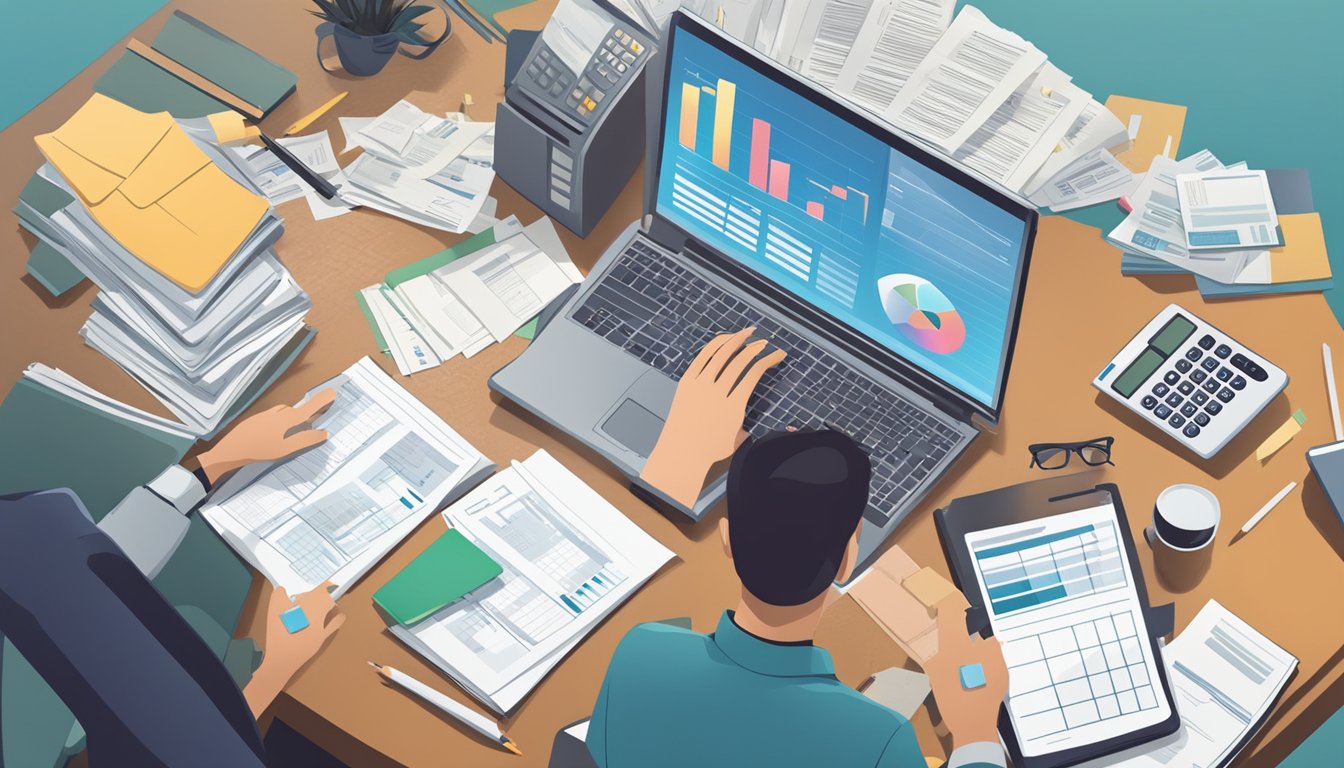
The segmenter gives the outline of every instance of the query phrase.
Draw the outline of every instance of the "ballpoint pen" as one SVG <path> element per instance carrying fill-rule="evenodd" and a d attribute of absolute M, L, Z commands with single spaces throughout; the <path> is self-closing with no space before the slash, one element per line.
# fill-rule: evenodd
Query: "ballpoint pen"
<path fill-rule="evenodd" d="M 369 665 L 377 670 L 380 676 L 410 692 L 510 751 L 521 756 L 522 752 L 518 747 L 499 727 L 495 722 L 423 683 L 393 668 L 370 661 Z"/>

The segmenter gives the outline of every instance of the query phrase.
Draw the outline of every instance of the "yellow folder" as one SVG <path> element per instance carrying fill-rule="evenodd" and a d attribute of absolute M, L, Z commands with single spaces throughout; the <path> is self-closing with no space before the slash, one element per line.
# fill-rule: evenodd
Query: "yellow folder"
<path fill-rule="evenodd" d="M 35 137 L 39 149 L 77 193 L 94 220 L 131 253 L 186 290 L 195 293 L 203 289 L 241 245 L 268 210 L 268 202 L 244 188 L 215 166 L 166 112 L 148 114 L 96 93 L 76 114 L 54 132 Z"/>
<path fill-rule="evenodd" d="M 1124 151 L 1114 153 L 1117 159 L 1134 173 L 1146 173 L 1154 156 L 1162 154 L 1176 160 L 1188 108 L 1183 106 L 1116 95 L 1111 95 L 1104 104 L 1120 121 L 1129 127 L 1131 146 Z"/>

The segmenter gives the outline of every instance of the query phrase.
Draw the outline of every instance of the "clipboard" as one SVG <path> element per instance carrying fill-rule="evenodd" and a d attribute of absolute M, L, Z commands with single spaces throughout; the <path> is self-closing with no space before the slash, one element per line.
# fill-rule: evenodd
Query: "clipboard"
<path fill-rule="evenodd" d="M 953 581 L 971 604 L 967 617 L 968 630 L 989 636 L 989 597 L 982 591 L 965 536 L 976 532 L 1052 517 L 1059 514 L 1083 510 L 1108 502 L 1114 506 L 1117 533 L 1124 547 L 1144 621 L 1137 634 L 1149 643 L 1159 684 L 1155 686 L 1165 698 L 1171 715 L 1161 722 L 1102 741 L 1035 756 L 1024 756 L 1006 704 L 1000 707 L 998 729 L 1014 766 L 1021 768 L 1062 768 L 1109 755 L 1170 735 L 1180 729 L 1181 722 L 1161 652 L 1161 640 L 1174 630 L 1174 604 L 1151 607 L 1135 546 L 1118 488 L 1111 483 L 1097 484 L 1098 473 L 1087 473 L 1024 483 L 955 500 L 935 513 L 935 523 Z"/>

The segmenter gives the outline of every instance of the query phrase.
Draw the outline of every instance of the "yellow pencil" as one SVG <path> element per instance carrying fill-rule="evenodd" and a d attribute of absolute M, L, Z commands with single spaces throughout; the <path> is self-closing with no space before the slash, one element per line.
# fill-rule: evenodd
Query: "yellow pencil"
<path fill-rule="evenodd" d="M 287 128 L 283 135 L 290 136 L 303 130 L 323 115 L 348 95 L 348 92 L 342 92 L 297 121 Z"/>

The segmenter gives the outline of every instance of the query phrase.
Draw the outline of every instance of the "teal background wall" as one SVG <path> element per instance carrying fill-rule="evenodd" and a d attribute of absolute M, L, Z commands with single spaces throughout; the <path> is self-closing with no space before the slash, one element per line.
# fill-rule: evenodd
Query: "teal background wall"
<path fill-rule="evenodd" d="M 1344 3 L 1336 0 L 1277 0 L 1269 4 L 1242 0 L 1126 0 L 1120 3 L 1091 0 L 976 0 L 972 3 L 996 23 L 1030 40 L 1081 87 L 1103 102 L 1112 93 L 1185 105 L 1188 111 L 1179 158 L 1206 147 L 1225 163 L 1245 160 L 1251 168 L 1309 168 L 1315 205 L 1321 216 L 1337 286 L 1325 294 L 1337 320 L 1344 324 L 1344 142 L 1344 47 L 1338 35 L 1344 27 Z M 1110 231 L 1124 216 L 1112 202 L 1068 214 L 1073 219 Z M 1274 298 L 1263 296 L 1246 305 L 1260 310 Z"/>
<path fill-rule="evenodd" d="M 0 129 L 4 128 L 59 88 L 150 15 L 165 4 L 165 0 L 3 0 L 0 4 Z"/>

